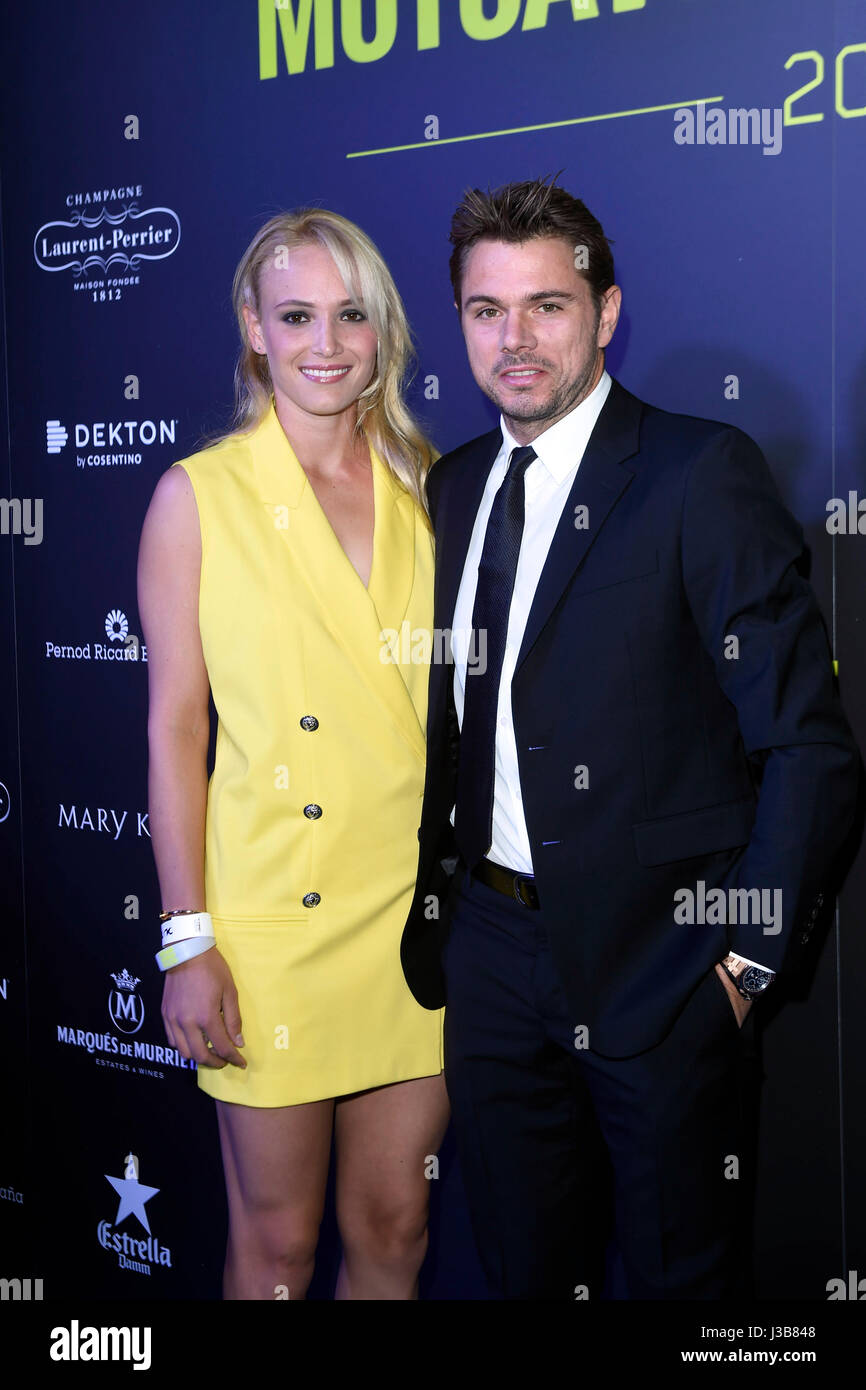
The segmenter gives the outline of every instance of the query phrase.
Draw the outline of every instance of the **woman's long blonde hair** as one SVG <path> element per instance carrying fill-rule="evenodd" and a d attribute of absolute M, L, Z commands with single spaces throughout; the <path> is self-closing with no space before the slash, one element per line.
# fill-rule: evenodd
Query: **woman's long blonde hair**
<path fill-rule="evenodd" d="M 262 269 L 280 251 L 317 243 L 330 252 L 349 295 L 359 300 L 379 341 L 375 376 L 359 397 L 356 431 L 362 433 L 392 472 L 425 510 L 424 479 L 437 454 L 403 399 L 404 384 L 414 357 L 411 333 L 402 301 L 385 261 L 372 241 L 359 227 L 339 214 L 321 208 L 307 207 L 272 217 L 258 232 L 244 254 L 234 276 L 232 298 L 243 346 L 235 369 L 235 408 L 228 436 L 254 429 L 267 414 L 273 389 L 267 357 L 252 350 L 242 310 L 246 304 L 259 316 L 259 282 Z"/>

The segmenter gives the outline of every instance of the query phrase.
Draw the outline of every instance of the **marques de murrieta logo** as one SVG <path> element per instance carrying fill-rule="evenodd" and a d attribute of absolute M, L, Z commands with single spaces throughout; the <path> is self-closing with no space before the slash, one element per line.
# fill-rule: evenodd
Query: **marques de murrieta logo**
<path fill-rule="evenodd" d="M 140 1183 L 138 1157 L 130 1152 L 124 1158 L 124 1176 L 119 1178 L 103 1175 L 118 1195 L 119 1203 L 113 1223 L 104 1219 L 99 1222 L 97 1232 L 99 1244 L 103 1249 L 116 1251 L 120 1268 L 150 1275 L 155 1264 L 171 1267 L 171 1252 L 154 1237 L 151 1231 L 146 1205 L 161 1189 Z M 147 1234 L 147 1239 L 133 1237 L 128 1230 L 120 1231 L 119 1227 L 132 1215 Z"/>
<path fill-rule="evenodd" d="M 139 207 L 143 191 L 141 184 L 67 194 L 65 200 L 69 217 L 46 222 L 35 233 L 33 247 L 36 264 L 47 273 L 70 271 L 77 291 L 91 291 L 94 303 L 122 299 L 123 288 L 141 283 L 139 273 L 143 262 L 163 260 L 172 255 L 180 244 L 181 230 L 179 217 L 173 209 L 163 206 Z"/>
<path fill-rule="evenodd" d="M 108 662 L 147 662 L 147 647 L 136 634 L 130 632 L 128 618 L 122 610 L 115 608 L 107 613 L 104 622 L 104 632 L 108 639 L 107 643 L 92 641 L 77 644 L 63 644 L 45 639 L 45 659 Z"/>
<path fill-rule="evenodd" d="M 141 1031 L 145 1017 L 145 1005 L 136 992 L 141 981 L 125 968 L 120 972 L 109 972 L 115 986 L 108 994 L 108 1015 L 119 1036 L 107 1029 L 97 1031 L 61 1024 L 56 1025 L 57 1041 L 90 1054 L 99 1066 L 164 1080 L 166 1073 L 156 1068 L 186 1069 L 195 1070 L 197 1064 L 166 1043 L 156 1043 L 133 1036 Z M 73 806 L 67 810 L 61 805 L 61 825 L 81 829 L 96 829 L 90 809 Z M 96 808 L 98 828 L 108 830 L 116 840 L 127 819 L 126 810 L 119 817 L 115 808 Z M 138 812 L 140 834 L 147 833 L 145 812 L 142 832 L 142 813 Z M 109 813 L 113 824 L 109 825 Z"/>
<path fill-rule="evenodd" d="M 139 1032 L 144 1020 L 144 1004 L 135 992 L 137 985 L 141 983 L 140 977 L 133 977 L 125 967 L 120 974 L 112 972 L 111 977 L 115 983 L 115 988 L 109 992 L 108 1007 L 109 1015 L 117 1030 L 129 1035 Z"/>

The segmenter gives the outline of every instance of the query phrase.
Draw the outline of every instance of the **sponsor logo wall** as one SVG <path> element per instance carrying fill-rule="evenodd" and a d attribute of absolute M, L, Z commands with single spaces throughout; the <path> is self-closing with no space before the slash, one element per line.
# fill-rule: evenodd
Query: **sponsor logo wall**
<path fill-rule="evenodd" d="M 449 217 L 463 190 L 562 170 L 561 181 L 590 205 L 611 237 L 626 309 L 607 362 L 626 387 L 661 406 L 734 423 L 756 437 L 806 534 L 847 711 L 861 744 L 866 744 L 866 540 L 856 498 L 866 496 L 863 323 L 866 120 L 866 12 L 853 0 L 806 6 L 783 0 L 618 0 L 368 4 L 214 0 L 186 27 L 166 0 L 133 11 L 98 0 L 52 13 L 18 5 L 8 23 L 28 81 L 3 94 L 3 309 L 5 321 L 5 500 L 38 501 L 38 529 L 5 525 L 0 540 L 0 868 L 3 872 L 0 1037 L 9 1065 L 10 1123 L 0 1141 L 0 1239 L 52 1299 L 78 1280 L 96 1298 L 219 1298 L 226 1205 L 212 1103 L 198 1091 L 194 1066 L 167 1045 L 160 1015 L 158 893 L 147 814 L 147 655 L 135 599 L 139 527 L 159 475 L 229 420 L 235 348 L 230 281 L 257 226 L 278 209 L 319 202 L 360 222 L 386 255 L 413 322 L 419 360 L 410 399 L 442 451 L 491 427 L 497 419 L 467 369 L 447 275 Z M 807 988 L 765 1026 L 756 1242 L 759 1295 L 824 1299 L 828 1278 L 866 1265 L 866 1128 L 861 1117 L 866 1016 L 859 1002 L 866 952 L 861 924 L 866 875 L 858 858 Z M 423 1297 L 459 1300 L 484 1297 L 450 1138 L 433 1191 L 433 1257 L 424 1273 Z M 312 1297 L 328 1297 L 337 1249 L 329 1214 Z M 803 1095 L 822 1097 L 805 1123 Z M 100 102 L 82 106 L 80 93 L 99 89 Z M 793 1209 L 803 1238 L 789 1239 Z"/>

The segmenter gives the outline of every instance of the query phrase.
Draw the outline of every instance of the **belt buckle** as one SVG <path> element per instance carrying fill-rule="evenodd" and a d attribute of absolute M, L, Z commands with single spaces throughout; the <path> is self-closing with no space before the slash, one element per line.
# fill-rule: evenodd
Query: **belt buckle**
<path fill-rule="evenodd" d="M 532 909 L 533 905 L 530 901 L 524 900 L 521 894 L 521 887 L 522 877 L 519 875 L 514 875 L 513 882 L 513 888 L 514 896 L 523 907 Z"/>

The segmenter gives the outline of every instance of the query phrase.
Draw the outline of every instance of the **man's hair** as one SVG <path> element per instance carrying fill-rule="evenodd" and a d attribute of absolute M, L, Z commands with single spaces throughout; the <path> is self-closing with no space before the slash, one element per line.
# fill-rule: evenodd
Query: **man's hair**
<path fill-rule="evenodd" d="M 600 309 L 602 293 L 615 283 L 613 255 L 600 223 L 584 204 L 555 183 L 556 175 L 546 178 L 508 184 L 486 193 L 477 188 L 467 190 L 452 219 L 450 238 L 453 248 L 449 263 L 451 280 L 458 311 L 461 307 L 462 279 L 468 252 L 481 239 L 519 244 L 535 238 L 554 238 L 566 240 L 574 249 L 575 267 L 587 282 L 597 313 Z"/>

